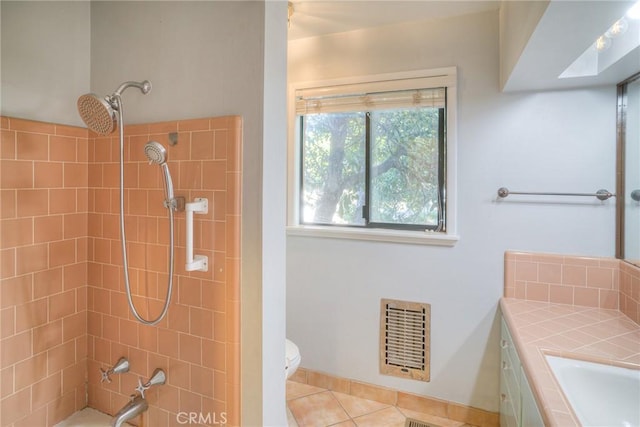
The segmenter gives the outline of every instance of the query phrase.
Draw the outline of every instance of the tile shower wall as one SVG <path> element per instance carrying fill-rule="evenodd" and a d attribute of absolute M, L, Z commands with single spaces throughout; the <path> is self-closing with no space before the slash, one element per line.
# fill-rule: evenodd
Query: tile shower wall
<path fill-rule="evenodd" d="M 0 261 L 0 349 L 0 426 L 41 426 L 52 425 L 86 405 L 87 345 L 87 195 L 88 133 L 86 129 L 4 117 L 0 117 Z"/>
<path fill-rule="evenodd" d="M 516 252 L 505 252 L 505 296 L 521 299 L 619 310 L 636 323 L 640 323 L 640 268 L 616 259 L 607 258 Z"/>
<path fill-rule="evenodd" d="M 145 164 L 143 145 L 152 137 L 168 147 L 167 132 L 178 132 L 179 144 L 169 148 L 169 163 L 178 196 L 210 198 L 210 213 L 195 220 L 195 254 L 208 254 L 211 261 L 209 273 L 188 273 L 184 271 L 184 213 L 176 214 L 176 251 L 174 293 L 168 317 L 154 328 L 136 324 L 129 313 L 123 291 L 118 229 L 118 146 L 115 138 L 99 138 L 82 128 L 0 117 L 0 426 L 51 426 L 87 404 L 87 390 L 90 405 L 113 414 L 133 391 L 139 376 L 147 379 L 153 369 L 160 366 L 168 373 L 168 384 L 150 392 L 150 408 L 145 425 L 175 425 L 177 412 L 202 412 L 204 424 L 220 421 L 224 413 L 229 425 L 239 425 L 239 243 L 241 150 L 241 120 L 236 117 L 194 120 L 128 127 L 126 177 L 128 214 L 126 219 L 134 296 L 139 312 L 148 317 L 159 312 L 165 292 L 168 238 L 166 212 L 162 205 L 162 189 L 158 166 Z M 132 363 L 132 372 L 101 385 L 98 367 L 105 368 L 124 354 Z"/>
<path fill-rule="evenodd" d="M 210 261 L 209 272 L 188 272 L 184 271 L 185 249 L 185 212 L 175 214 L 175 269 L 173 295 L 167 317 L 156 326 L 146 326 L 136 322 L 128 308 L 124 287 L 119 235 L 118 166 L 119 146 L 117 137 L 93 137 L 89 138 L 88 252 L 88 361 L 89 405 L 112 415 L 123 406 L 134 391 L 139 377 L 146 382 L 155 368 L 161 368 L 167 373 L 167 384 L 147 391 L 150 407 L 143 424 L 152 426 L 180 425 L 193 413 L 203 425 L 217 425 L 225 418 L 228 425 L 239 425 L 240 376 L 239 371 L 239 256 L 241 157 L 241 121 L 239 117 L 216 118 L 168 122 L 125 127 L 125 183 L 126 225 L 131 284 L 135 306 L 144 318 L 155 318 L 161 311 L 167 287 L 168 243 L 168 222 L 160 167 L 147 161 L 143 146 L 151 139 L 166 147 L 176 195 L 191 201 L 198 196 L 209 199 L 209 213 L 202 215 L 194 214 L 194 254 L 206 254 Z M 106 368 L 123 355 L 129 358 L 131 369 L 128 374 L 113 376 L 111 383 L 101 383 L 99 368 Z M 169 143 L 169 133 L 177 133 L 178 143 L 174 146 Z"/>

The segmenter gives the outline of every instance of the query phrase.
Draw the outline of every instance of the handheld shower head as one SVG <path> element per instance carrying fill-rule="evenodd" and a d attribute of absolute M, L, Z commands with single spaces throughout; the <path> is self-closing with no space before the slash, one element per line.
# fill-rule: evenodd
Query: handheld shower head
<path fill-rule="evenodd" d="M 144 148 L 145 154 L 149 160 L 149 164 L 154 163 L 161 165 L 166 163 L 167 152 L 165 148 L 159 143 L 155 141 L 149 141 Z"/>
<path fill-rule="evenodd" d="M 140 82 L 134 82 L 130 81 L 122 83 L 111 96 L 102 98 L 95 94 L 91 93 L 80 96 L 77 102 L 78 111 L 82 119 L 89 129 L 101 135 L 106 135 L 112 133 L 116 127 L 116 111 L 121 110 L 119 98 L 123 91 L 129 87 L 137 87 L 144 94 L 151 92 L 151 83 L 147 80 Z"/>
<path fill-rule="evenodd" d="M 116 124 L 116 114 L 110 103 L 105 100 L 100 98 L 96 94 L 91 93 L 80 96 L 77 102 L 78 111 L 82 119 L 89 129 L 101 135 L 107 135 L 114 131 Z"/>
<path fill-rule="evenodd" d="M 167 150 L 158 141 L 149 141 L 144 148 L 145 154 L 149 160 L 149 164 L 154 163 L 160 165 L 163 170 L 165 194 L 166 198 L 165 205 L 171 209 L 173 199 L 174 199 L 173 185 L 169 169 L 167 163 Z"/>

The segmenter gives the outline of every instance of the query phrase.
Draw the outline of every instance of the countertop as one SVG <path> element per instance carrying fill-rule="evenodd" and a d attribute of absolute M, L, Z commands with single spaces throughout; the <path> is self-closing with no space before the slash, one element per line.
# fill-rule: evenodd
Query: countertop
<path fill-rule="evenodd" d="M 608 364 L 640 369 L 640 326 L 631 320 L 619 310 L 595 308 L 545 302 L 530 301 L 512 298 L 502 298 L 500 304 L 503 315 L 511 333 L 515 346 L 546 425 L 562 427 L 577 426 L 581 425 L 572 411 L 543 356 L 549 354 Z"/>

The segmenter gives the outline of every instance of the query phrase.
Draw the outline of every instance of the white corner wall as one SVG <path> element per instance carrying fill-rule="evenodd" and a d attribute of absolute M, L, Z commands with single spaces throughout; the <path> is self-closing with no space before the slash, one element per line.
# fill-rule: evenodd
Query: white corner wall
<path fill-rule="evenodd" d="M 615 190 L 615 87 L 565 91 L 510 94 L 500 93 L 499 68 L 498 12 L 491 12 L 431 22 L 391 26 L 289 42 L 289 82 L 452 66 L 458 66 L 458 229 L 461 241 L 453 248 L 288 236 L 287 241 L 287 335 L 300 347 L 303 367 L 353 379 L 456 402 L 497 412 L 499 390 L 498 303 L 503 291 L 503 254 L 506 249 L 603 256 L 614 256 L 614 200 L 602 203 L 593 198 L 531 198 L 513 196 L 505 200 L 496 200 L 496 190 L 504 185 L 515 191 L 550 191 L 591 192 L 601 188 Z M 378 310 L 381 297 L 431 303 L 431 381 L 427 383 L 379 375 L 378 370 Z"/>
<path fill-rule="evenodd" d="M 265 6 L 265 33 L 264 102 L 262 176 L 262 272 L 262 356 L 263 382 L 262 386 L 263 416 L 261 426 L 286 426 L 287 422 L 285 397 L 286 393 L 284 370 L 285 353 L 286 249 L 286 238 L 285 229 L 286 211 L 287 111 L 286 107 L 287 73 L 287 1 L 266 1 Z"/>
<path fill-rule="evenodd" d="M 52 122 L 80 126 L 82 123 L 77 113 L 76 102 L 78 96 L 89 91 L 90 47 L 90 7 L 87 1 L 58 1 L 54 2 L 34 1 L 10 1 L 2 0 L 0 4 L 1 11 L 0 82 L 1 87 L 0 110 L 1 115 L 40 121 Z"/>
<path fill-rule="evenodd" d="M 505 1 L 501 2 L 499 15 L 500 49 L 500 87 L 503 88 L 528 42 L 549 4 L 549 0 L 539 1 Z"/>
<path fill-rule="evenodd" d="M 143 96 L 130 89 L 123 94 L 126 123 L 138 123 L 235 114 L 243 114 L 245 121 L 245 139 L 254 142 L 259 139 L 262 105 L 263 68 L 264 4 L 260 1 L 218 1 L 184 2 L 177 1 L 157 2 L 153 1 L 125 2 L 96 1 L 91 3 L 91 91 L 100 94 L 111 94 L 123 81 L 148 79 L 154 87 L 148 95 Z"/>

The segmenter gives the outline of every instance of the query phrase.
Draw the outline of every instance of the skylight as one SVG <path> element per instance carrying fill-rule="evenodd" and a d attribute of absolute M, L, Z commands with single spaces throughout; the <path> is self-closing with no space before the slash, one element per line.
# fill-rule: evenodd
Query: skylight
<path fill-rule="evenodd" d="M 624 57 L 640 45 L 640 1 L 638 1 L 628 10 L 626 14 L 613 23 L 609 29 L 594 41 L 558 78 L 568 78 L 596 76 Z"/>

